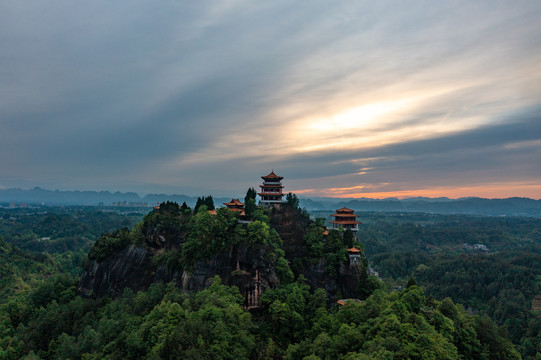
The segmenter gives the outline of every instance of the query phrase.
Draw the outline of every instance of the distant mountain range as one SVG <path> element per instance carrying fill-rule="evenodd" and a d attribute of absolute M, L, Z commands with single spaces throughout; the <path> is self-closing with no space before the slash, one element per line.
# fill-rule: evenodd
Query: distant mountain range
<path fill-rule="evenodd" d="M 348 199 L 326 198 L 301 198 L 300 203 L 301 207 L 311 210 L 338 209 L 344 206 L 355 210 L 362 211 L 404 212 L 436 213 L 441 214 L 471 214 L 493 216 L 518 216 L 541 217 L 541 200 L 535 200 L 528 198 L 521 198 L 517 197 L 502 199 L 490 199 L 473 197 L 467 198 L 452 199 L 446 198 L 433 198 L 415 197 L 417 198 L 399 199 L 394 198 L 380 199 Z"/>
<path fill-rule="evenodd" d="M 472 214 L 494 216 L 520 216 L 541 217 L 541 200 L 535 200 L 528 198 L 487 199 L 473 197 L 469 198 L 451 199 L 445 197 L 433 198 L 418 197 L 405 199 L 390 198 L 382 199 L 356 198 L 300 197 L 300 206 L 309 210 L 334 210 L 345 206 L 352 209 L 361 211 L 404 212 L 414 212 L 448 214 Z M 133 192 L 83 191 L 72 191 L 48 190 L 37 187 L 27 190 L 16 188 L 0 190 L 0 206 L 19 206 L 23 204 L 33 205 L 40 204 L 50 205 L 129 206 L 153 206 L 164 201 L 185 202 L 190 206 L 194 205 L 198 197 L 183 195 L 149 194 L 142 197 Z M 217 206 L 232 199 L 219 197 L 214 199 Z"/>

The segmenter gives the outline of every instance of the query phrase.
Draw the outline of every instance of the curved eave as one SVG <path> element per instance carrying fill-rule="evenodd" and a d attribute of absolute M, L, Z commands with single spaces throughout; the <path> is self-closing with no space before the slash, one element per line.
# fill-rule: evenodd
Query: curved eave
<path fill-rule="evenodd" d="M 354 221 L 330 221 L 330 223 L 337 224 L 350 225 L 361 224 L 360 222 Z"/>

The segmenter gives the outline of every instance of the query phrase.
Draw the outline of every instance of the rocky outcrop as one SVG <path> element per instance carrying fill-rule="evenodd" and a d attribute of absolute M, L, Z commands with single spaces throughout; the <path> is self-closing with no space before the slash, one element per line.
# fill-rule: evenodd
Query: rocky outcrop
<path fill-rule="evenodd" d="M 139 247 L 132 244 L 106 258 L 100 262 L 90 260 L 82 277 L 79 290 L 86 296 L 105 296 L 118 297 L 126 287 L 135 291 L 146 290 L 153 282 L 175 282 L 178 287 L 187 291 L 201 290 L 209 286 L 215 276 L 219 276 L 224 284 L 238 287 L 245 299 L 245 307 L 259 306 L 259 295 L 267 289 L 276 287 L 279 283 L 273 264 L 269 260 L 264 247 L 254 248 L 241 244 L 216 254 L 210 260 L 196 262 L 193 272 L 187 272 L 180 269 L 167 270 L 165 266 L 157 264 L 153 259 L 170 244 L 174 247 L 182 247 L 178 239 L 157 237 L 162 241 L 158 243 L 151 242 Z M 301 272 L 312 288 L 323 288 L 327 291 L 330 301 L 336 300 L 338 295 L 349 298 L 356 298 L 360 268 L 346 264 L 341 264 L 335 276 L 329 275 L 325 258 L 321 258 L 317 263 L 302 263 L 296 270 L 298 276 Z M 298 259 L 306 259 L 303 243 L 306 229 L 312 222 L 308 219 L 304 218 L 297 210 L 287 204 L 281 204 L 273 207 L 269 223 L 281 236 L 286 257 L 290 264 L 299 263 Z"/>
<path fill-rule="evenodd" d="M 100 297 L 105 296 L 118 297 L 126 287 L 136 291 L 145 291 L 153 282 L 175 282 L 178 287 L 187 291 L 195 291 L 204 289 L 209 286 L 215 276 L 220 276 L 224 284 L 238 287 L 245 298 L 247 306 L 257 305 L 260 293 L 266 289 L 278 286 L 278 279 L 271 264 L 267 258 L 265 248 L 250 248 L 244 245 L 235 246 L 227 251 L 218 253 L 207 261 L 196 262 L 193 272 L 187 272 L 180 269 L 169 273 L 163 265 L 158 265 L 152 260 L 157 253 L 157 249 L 140 247 L 129 245 L 101 262 L 91 261 L 86 268 L 81 280 L 79 290 L 83 295 Z"/>
<path fill-rule="evenodd" d="M 339 268 L 337 276 L 332 276 L 328 273 L 327 264 L 325 258 L 321 258 L 316 264 L 306 263 L 301 263 L 302 267 L 296 269 L 297 274 L 302 273 L 312 289 L 321 288 L 326 290 L 330 301 L 336 300 L 339 294 L 342 298 L 356 298 L 358 290 L 360 266 L 341 264 Z M 283 246 L 286 256 L 290 264 L 294 264 L 296 259 L 306 259 L 306 254 L 304 244 L 304 236 L 307 228 L 312 222 L 308 219 L 304 218 L 301 214 L 288 204 L 281 204 L 273 207 L 270 222 L 272 227 L 276 229 L 283 241 Z"/>

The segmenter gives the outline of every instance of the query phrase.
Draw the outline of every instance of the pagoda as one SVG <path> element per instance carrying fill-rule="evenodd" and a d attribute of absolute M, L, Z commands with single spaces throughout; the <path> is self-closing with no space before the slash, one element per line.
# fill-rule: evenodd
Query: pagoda
<path fill-rule="evenodd" d="M 244 203 L 243 203 L 238 199 L 233 199 L 229 202 L 225 203 L 223 203 L 230 211 L 239 212 L 241 216 L 244 216 L 245 215 L 244 208 Z"/>
<path fill-rule="evenodd" d="M 261 197 L 260 204 L 266 206 L 283 202 L 282 198 L 284 195 L 282 191 L 283 187 L 281 183 L 283 177 L 276 175 L 272 170 L 271 173 L 265 176 L 261 176 L 263 183 L 260 187 L 261 187 L 261 192 L 257 194 Z"/>
<path fill-rule="evenodd" d="M 332 224 L 333 229 L 339 229 L 340 227 L 344 229 L 349 229 L 353 231 L 358 231 L 358 226 L 361 222 L 356 221 L 356 217 L 359 217 L 359 215 L 354 214 L 354 210 L 350 209 L 346 207 L 336 210 L 337 213 L 330 215 L 335 218 L 334 220 L 329 222 Z"/>

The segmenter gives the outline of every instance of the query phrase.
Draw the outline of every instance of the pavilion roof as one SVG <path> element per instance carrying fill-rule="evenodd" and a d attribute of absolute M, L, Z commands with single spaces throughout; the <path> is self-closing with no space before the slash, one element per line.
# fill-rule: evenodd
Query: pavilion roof
<path fill-rule="evenodd" d="M 346 207 L 344 207 L 340 209 L 335 210 L 337 211 L 335 212 L 339 212 L 352 213 L 355 211 Z"/>
<path fill-rule="evenodd" d="M 265 188 L 275 188 L 279 187 L 283 188 L 284 186 L 278 183 L 274 184 L 267 184 L 259 185 L 260 187 Z"/>
<path fill-rule="evenodd" d="M 274 171 L 270 171 L 272 172 L 270 173 L 269 174 L 265 176 L 260 176 L 264 179 L 278 179 L 280 180 L 284 178 L 280 176 L 279 176 L 274 173 Z"/>
<path fill-rule="evenodd" d="M 239 206 L 243 206 L 245 204 L 243 203 L 238 199 L 233 199 L 229 202 L 225 203 L 222 203 L 227 206 L 235 206 L 235 205 Z"/>
<path fill-rule="evenodd" d="M 338 217 L 358 217 L 360 216 L 352 213 L 336 213 L 329 216 Z"/>
<path fill-rule="evenodd" d="M 354 220 L 337 220 L 335 221 L 330 221 L 330 223 L 338 224 L 351 225 L 357 224 L 361 224 L 362 223 Z"/>
<path fill-rule="evenodd" d="M 263 196 L 283 196 L 286 195 L 281 192 L 267 192 L 263 191 L 260 193 L 258 193 L 258 195 Z"/>
<path fill-rule="evenodd" d="M 358 249 L 354 247 L 351 248 L 346 250 L 349 252 L 354 253 L 358 253 L 362 252 Z"/>

